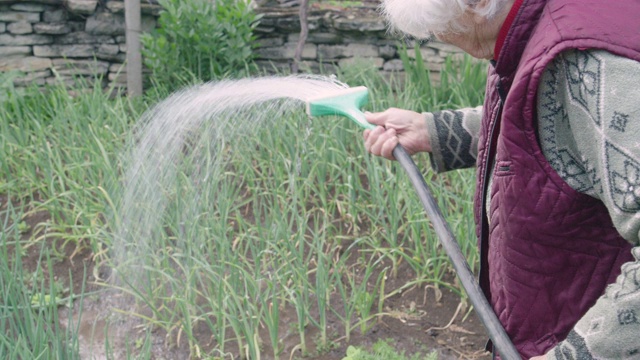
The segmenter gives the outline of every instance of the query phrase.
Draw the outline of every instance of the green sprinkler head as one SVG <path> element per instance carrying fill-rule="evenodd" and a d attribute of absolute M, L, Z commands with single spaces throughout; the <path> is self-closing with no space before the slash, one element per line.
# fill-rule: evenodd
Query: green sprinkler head
<path fill-rule="evenodd" d="M 368 129 L 372 129 L 376 126 L 367 122 L 363 112 L 359 109 L 368 102 L 368 89 L 363 86 L 358 87 L 342 89 L 307 100 L 307 113 L 312 116 L 338 115 L 347 117 L 363 128 Z"/>

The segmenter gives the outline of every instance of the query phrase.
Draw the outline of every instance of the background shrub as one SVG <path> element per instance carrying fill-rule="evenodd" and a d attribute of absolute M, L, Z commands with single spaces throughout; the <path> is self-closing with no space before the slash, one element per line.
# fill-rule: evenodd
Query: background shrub
<path fill-rule="evenodd" d="M 158 28 L 151 33 L 143 34 L 141 39 L 143 47 L 142 51 L 145 65 L 151 70 L 151 81 L 155 84 L 161 84 L 173 89 L 180 87 L 188 83 L 245 75 L 252 67 L 254 40 L 253 30 L 257 25 L 260 16 L 252 11 L 248 1 L 238 0 L 158 0 L 163 8 L 158 20 Z"/>

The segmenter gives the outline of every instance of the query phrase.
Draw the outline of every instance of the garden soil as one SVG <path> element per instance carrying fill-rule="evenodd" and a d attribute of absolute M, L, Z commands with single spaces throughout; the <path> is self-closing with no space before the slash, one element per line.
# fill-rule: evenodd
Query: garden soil
<path fill-rule="evenodd" d="M 337 318 L 329 316 L 327 323 L 330 346 L 317 348 L 318 330 L 314 328 L 307 333 L 308 352 L 303 355 L 298 348 L 299 336 L 290 330 L 296 322 L 295 312 L 285 307 L 281 311 L 281 332 L 284 336 L 280 359 L 340 360 L 345 357 L 347 347 L 351 345 L 367 349 L 380 340 L 385 340 L 400 352 L 407 355 L 437 351 L 440 359 L 480 359 L 487 360 L 491 357 L 484 349 L 488 337 L 483 326 L 474 313 L 461 299 L 459 295 L 443 285 L 439 289 L 425 284 L 392 296 L 384 302 L 384 315 L 371 321 L 363 330 L 358 326 L 353 330 L 350 340 L 346 341 L 341 323 Z M 60 322 L 63 327 L 73 326 L 79 333 L 79 346 L 82 359 L 106 359 L 104 338 L 107 333 L 112 352 L 108 358 L 121 359 L 139 351 L 146 337 L 149 336 L 154 359 L 190 359 L 188 344 L 179 333 L 168 334 L 160 329 L 148 328 L 138 315 L 146 316 L 151 315 L 143 308 L 136 307 L 133 300 L 105 285 L 105 280 L 110 276 L 110 269 L 95 264 L 95 254 L 88 248 L 78 248 L 74 244 L 59 241 L 45 241 L 45 247 L 56 251 L 49 251 L 52 262 L 53 278 L 60 284 L 66 285 L 73 294 L 86 293 L 82 301 L 76 301 L 73 308 L 60 307 Z M 26 273 L 32 273 L 43 260 L 41 242 L 27 248 L 22 262 Z M 400 263 L 395 274 L 388 274 L 386 289 L 399 289 L 407 280 L 415 277 L 407 265 Z M 195 332 L 204 353 L 212 348 L 212 336 L 206 329 L 195 328 Z M 36 211 L 24 219 L 29 229 L 37 229 L 39 224 L 48 221 L 48 214 Z M 265 332 L 262 359 L 273 359 Z M 455 276 L 448 274 L 444 283 L 456 284 Z M 341 301 L 338 294 L 330 301 L 336 305 Z M 27 231 L 23 236 L 27 239 L 35 235 Z M 48 269 L 44 271 L 44 279 L 49 279 Z M 229 349 L 239 359 L 237 350 Z M 383 268 L 391 264 L 381 263 L 379 267 Z M 317 310 L 311 308 L 311 315 L 317 314 Z"/>

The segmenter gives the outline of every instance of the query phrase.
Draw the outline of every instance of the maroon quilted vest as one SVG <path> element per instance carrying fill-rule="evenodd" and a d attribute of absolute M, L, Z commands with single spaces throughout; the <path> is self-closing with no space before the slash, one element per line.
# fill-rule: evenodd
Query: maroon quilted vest
<path fill-rule="evenodd" d="M 631 245 L 619 236 L 602 202 L 571 189 L 551 167 L 541 151 L 537 136 L 536 111 L 536 96 L 539 80 L 546 65 L 563 50 L 597 48 L 640 61 L 640 3 L 636 0 L 524 0 L 496 63 L 489 74 L 478 158 L 478 185 L 475 201 L 475 213 L 481 252 L 480 282 L 504 327 L 523 357 L 527 358 L 544 353 L 565 338 L 574 325 L 602 294 L 607 284 L 614 281 L 623 263 L 632 260 Z M 489 194 L 491 199 L 488 217 L 484 205 Z M 489 177 L 493 178 L 491 189 L 487 189 Z"/>

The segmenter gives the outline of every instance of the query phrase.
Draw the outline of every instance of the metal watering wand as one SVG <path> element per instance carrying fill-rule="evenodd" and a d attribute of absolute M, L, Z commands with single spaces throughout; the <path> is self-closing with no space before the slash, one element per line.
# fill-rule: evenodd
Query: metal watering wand
<path fill-rule="evenodd" d="M 522 358 L 511 341 L 481 289 L 474 276 L 465 257 L 462 253 L 457 241 L 418 168 L 404 148 L 399 144 L 393 149 L 393 155 L 406 171 L 429 218 L 441 243 L 450 259 L 460 281 L 494 345 L 502 357 L 509 360 Z M 363 128 L 368 129 L 374 129 L 374 125 L 367 122 L 360 108 L 368 102 L 368 89 L 363 86 L 357 87 L 338 90 L 307 101 L 307 113 L 312 116 L 338 115 L 347 117 Z"/>

